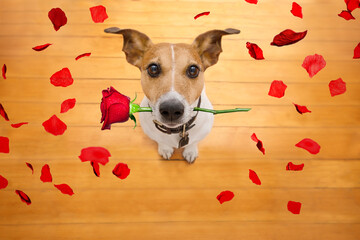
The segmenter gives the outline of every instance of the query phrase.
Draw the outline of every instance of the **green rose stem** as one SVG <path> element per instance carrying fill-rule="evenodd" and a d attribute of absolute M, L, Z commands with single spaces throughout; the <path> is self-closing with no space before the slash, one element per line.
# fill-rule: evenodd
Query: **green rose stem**
<path fill-rule="evenodd" d="M 217 110 L 202 108 L 195 107 L 193 110 L 195 111 L 199 111 L 204 112 L 211 113 L 215 115 L 218 114 L 226 113 L 239 112 L 247 112 L 251 110 L 251 108 L 240 108 L 221 110 Z M 136 119 L 133 114 L 133 113 L 140 112 L 152 112 L 152 108 L 148 107 L 141 107 L 137 104 L 133 103 L 136 99 L 137 96 L 135 96 L 134 100 L 130 102 L 129 116 L 135 123 L 134 129 L 136 126 Z"/>
<path fill-rule="evenodd" d="M 200 111 L 209 113 L 213 113 L 214 115 L 217 114 L 227 113 L 238 112 L 247 112 L 251 110 L 251 108 L 238 108 L 232 109 L 220 110 L 216 110 L 201 108 L 196 107 L 195 106 L 194 111 Z"/>

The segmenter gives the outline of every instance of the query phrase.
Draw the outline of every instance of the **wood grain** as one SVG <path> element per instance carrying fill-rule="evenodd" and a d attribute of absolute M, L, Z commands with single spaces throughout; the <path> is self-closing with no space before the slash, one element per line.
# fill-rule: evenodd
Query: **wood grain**
<path fill-rule="evenodd" d="M 0 79 L 0 101 L 11 119 L 8 123 L 0 116 L 0 135 L 10 139 L 10 154 L 0 153 L 0 174 L 10 182 L 6 189 L 0 189 L 0 240 L 80 239 L 157 239 L 190 239 L 309 240 L 356 240 L 360 238 L 360 158 L 360 109 L 359 59 L 352 59 L 354 49 L 360 38 L 360 11 L 352 11 L 356 20 L 347 21 L 337 15 L 346 8 L 344 1 L 302 0 L 298 2 L 303 8 L 303 19 L 294 17 L 290 12 L 292 0 L 260 1 L 255 5 L 242 0 L 165 0 L 141 1 L 2 0 L 0 12 L 0 66 L 7 64 L 7 79 Z M 99 104 L 102 90 L 112 86 L 132 98 L 138 93 L 138 103 L 144 95 L 141 87 L 139 70 L 127 63 L 122 49 L 122 36 L 106 34 L 102 30 L 113 26 L 136 29 L 148 35 L 154 42 L 191 43 L 197 35 L 212 29 L 238 28 L 242 33 L 224 37 L 219 62 L 205 72 L 207 94 L 216 109 L 252 107 L 249 113 L 216 115 L 213 130 L 199 145 L 199 158 L 191 166 L 182 159 L 182 150 L 176 150 L 171 160 L 162 160 L 157 151 L 157 145 L 144 134 L 140 126 L 133 130 L 133 123 L 114 124 L 111 131 L 101 131 Z M 100 167 L 100 177 L 95 176 L 89 163 L 78 159 L 81 149 L 90 146 L 103 146 L 111 152 L 110 163 Z M 286 29 L 308 32 L 307 36 L 297 44 L 281 47 L 270 46 L 273 36 Z M 317 53 L 326 59 L 326 67 L 311 79 L 301 64 L 305 57 Z M 55 114 L 69 126 L 64 135 L 55 137 L 44 130 L 42 123 Z M 50 75 L 68 66 L 74 79 L 74 84 L 66 88 L 53 87 L 50 82 Z M 50 8 L 61 7 L 67 15 L 68 23 L 56 32 L 47 16 Z M 92 23 L 89 8 L 100 4 L 106 6 L 109 17 L 104 23 Z M 321 151 L 315 156 L 294 145 L 304 138 L 310 138 L 321 144 Z M 267 96 L 272 80 L 282 80 L 288 86 L 282 99 Z M 347 90 L 344 94 L 331 98 L 328 83 L 341 77 L 345 81 Z M 127 163 L 131 171 L 129 177 L 121 181 L 111 173 L 118 162 Z M 256 43 L 263 49 L 265 60 L 258 61 L 251 58 L 246 47 L 246 42 Z M 54 183 L 43 183 L 39 180 L 43 164 L 49 164 Z M 76 98 L 76 108 L 60 115 L 60 103 L 69 98 Z M 231 190 L 236 195 L 232 201 L 219 204 L 216 196 L 223 190 Z M 76 193 L 72 196 L 63 195 L 52 184 L 68 183 Z M 295 216 L 286 209 L 289 200 L 303 203 L 300 214 Z M 28 206 L 14 193 L 19 188 L 31 197 L 32 204 Z M 262 154 L 250 137 L 254 132 L 263 143 L 267 154 Z M 303 171 L 286 171 L 286 164 L 291 161 L 295 164 L 305 163 Z M 261 180 L 262 186 L 254 185 L 249 178 L 249 169 L 255 170 Z M 307 106 L 312 112 L 301 115 L 295 110 L 294 103 Z M 47 43 L 54 44 L 42 52 L 35 52 L 32 47 Z M 76 55 L 91 51 L 91 56 L 75 61 Z M 211 14 L 194 20 L 194 15 L 209 10 Z M 30 122 L 17 129 L 10 127 L 10 123 Z M 26 166 L 26 162 L 33 164 L 35 174 Z"/>

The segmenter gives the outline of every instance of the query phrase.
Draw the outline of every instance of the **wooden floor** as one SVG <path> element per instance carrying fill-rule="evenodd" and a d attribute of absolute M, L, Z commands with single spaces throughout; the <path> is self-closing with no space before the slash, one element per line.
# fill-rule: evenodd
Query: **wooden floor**
<path fill-rule="evenodd" d="M 17 130 L 0 117 L 0 136 L 10 138 L 10 154 L 0 153 L 0 175 L 8 179 L 10 185 L 0 191 L 0 240 L 80 239 L 120 239 L 175 240 L 179 239 L 314 240 L 360 240 L 360 80 L 360 60 L 352 59 L 353 50 L 360 40 L 360 9 L 354 11 L 355 20 L 347 21 L 336 15 L 347 8 L 343 0 L 297 0 L 303 8 L 304 19 L 294 17 L 290 12 L 292 0 L 262 0 L 256 5 L 240 0 L 125 1 L 45 0 L 1 0 L 0 17 L 0 65 L 7 64 L 7 80 L 0 79 L 0 101 L 9 115 L 10 123 L 30 122 Z M 215 125 L 210 134 L 199 146 L 200 156 L 192 166 L 183 161 L 178 151 L 171 161 L 162 160 L 158 154 L 156 144 L 147 138 L 139 127 L 133 130 L 132 123 L 114 125 L 111 131 L 101 131 L 99 103 L 102 89 L 113 86 L 128 96 L 143 95 L 137 69 L 126 62 L 122 49 L 122 36 L 103 34 L 103 29 L 113 26 L 136 29 L 145 33 L 155 42 L 191 42 L 200 33 L 213 29 L 238 28 L 242 33 L 222 38 L 223 51 L 217 64 L 205 73 L 207 93 L 215 108 L 252 107 L 251 112 L 215 116 Z M 96 178 L 89 163 L 82 163 L 78 157 L 82 148 L 101 145 L 111 151 L 110 163 L 100 168 L 101 178 Z M 274 36 L 287 28 L 297 31 L 309 30 L 306 38 L 296 44 L 279 48 L 269 45 Z M 326 67 L 311 79 L 301 65 L 305 57 L 316 53 L 322 55 L 327 63 Z M 43 164 L 49 164 L 55 184 L 68 183 L 76 193 L 72 196 L 63 195 L 49 183 L 42 183 L 39 178 Z M 42 123 L 55 114 L 69 126 L 64 135 L 56 137 L 44 131 Z M 52 74 L 65 67 L 69 67 L 75 83 L 67 88 L 53 87 L 49 79 Z M 47 15 L 49 10 L 55 7 L 63 8 L 69 22 L 56 33 Z M 321 152 L 315 156 L 293 145 L 304 138 L 311 138 L 321 145 Z M 93 23 L 88 8 L 99 4 L 106 6 L 109 17 L 104 23 Z M 328 82 L 341 77 L 347 83 L 347 93 L 334 97 L 329 96 Z M 284 98 L 278 99 L 267 95 L 272 80 L 283 80 L 288 87 Z M 127 163 L 132 172 L 127 179 L 121 180 L 112 175 L 112 170 L 118 162 Z M 245 46 L 248 41 L 260 45 L 266 60 L 258 61 L 251 58 Z M 60 103 L 67 98 L 77 98 L 76 108 L 60 115 Z M 221 205 L 215 197 L 223 190 L 232 190 L 235 195 L 234 199 Z M 289 200 L 303 203 L 300 214 L 295 216 L 286 209 Z M 305 164 L 304 170 L 299 172 L 285 171 L 288 161 Z M 261 154 L 250 137 L 255 132 L 266 148 L 266 155 Z M 17 189 L 24 191 L 33 200 L 29 207 L 13 192 Z M 248 178 L 249 169 L 256 171 L 262 182 L 261 186 L 254 185 Z M 293 103 L 307 106 L 313 112 L 302 115 L 296 112 Z M 30 48 L 47 43 L 54 44 L 42 52 L 35 52 Z M 92 56 L 75 61 L 76 55 L 91 51 Z M 210 10 L 210 15 L 194 19 L 195 14 Z M 33 175 L 25 162 L 33 164 L 35 171 Z"/>

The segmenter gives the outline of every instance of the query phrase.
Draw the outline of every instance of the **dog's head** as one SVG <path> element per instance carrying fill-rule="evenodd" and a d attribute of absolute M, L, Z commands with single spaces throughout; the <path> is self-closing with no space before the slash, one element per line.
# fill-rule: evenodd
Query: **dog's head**
<path fill-rule="evenodd" d="M 153 44 L 149 37 L 138 31 L 131 29 L 121 29 L 113 27 L 105 29 L 106 33 L 122 34 L 124 39 L 123 50 L 129 63 L 139 68 L 141 72 L 141 84 L 146 97 L 150 100 L 150 104 L 153 110 L 153 115 L 156 120 L 170 127 L 176 127 L 182 125 L 191 119 L 194 114 L 193 109 L 197 104 L 199 98 L 204 87 L 204 71 L 209 67 L 217 63 L 219 55 L 222 51 L 221 44 L 222 35 L 237 34 L 241 31 L 236 29 L 216 30 L 209 31 L 202 34 L 197 37 L 192 44 L 175 44 L 165 43 Z"/>

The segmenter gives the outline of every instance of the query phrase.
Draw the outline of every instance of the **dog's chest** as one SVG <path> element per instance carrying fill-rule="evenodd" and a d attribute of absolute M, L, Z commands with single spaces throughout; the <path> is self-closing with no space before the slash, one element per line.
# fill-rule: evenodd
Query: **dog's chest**
<path fill-rule="evenodd" d="M 169 146 L 173 148 L 185 147 L 192 144 L 192 143 L 196 143 L 203 139 L 210 131 L 212 127 L 214 118 L 212 113 L 199 112 L 194 122 L 194 127 L 187 131 L 183 132 L 168 134 L 164 133 L 157 129 L 153 121 L 151 113 L 141 112 L 139 115 L 140 122 L 143 130 L 145 134 L 155 141 L 162 144 Z M 202 96 L 202 107 L 212 109 L 212 106 L 205 93 Z M 142 102 L 140 106 L 148 106 L 148 99 L 145 97 Z M 188 137 L 184 137 L 185 134 Z M 183 143 L 183 145 L 180 144 Z"/>

